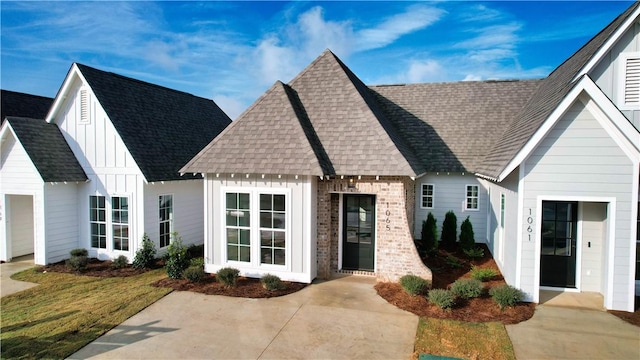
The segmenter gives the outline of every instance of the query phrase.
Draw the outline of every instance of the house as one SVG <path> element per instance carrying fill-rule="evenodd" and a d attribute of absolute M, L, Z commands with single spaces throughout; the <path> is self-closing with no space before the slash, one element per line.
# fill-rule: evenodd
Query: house
<path fill-rule="evenodd" d="M 186 244 L 202 244 L 204 221 L 202 209 L 204 205 L 202 178 L 193 174 L 180 175 L 178 169 L 229 124 L 230 120 L 213 101 L 79 64 L 73 63 L 55 99 L 42 119 L 9 116 L 0 129 L 0 219 L 0 260 L 7 261 L 19 255 L 33 253 L 35 264 L 46 264 L 66 259 L 73 248 L 87 248 L 90 256 L 106 260 L 123 254 L 132 260 L 145 232 L 161 251 L 168 245 L 174 232 L 178 232 Z"/>
<path fill-rule="evenodd" d="M 3 122 L 7 116 L 15 116 L 22 117 L 43 119 L 46 115 L 54 99 L 51 98 L 18 92 L 6 90 L 0 90 L 0 121 Z"/>
<path fill-rule="evenodd" d="M 329 49 L 287 84 L 278 81 L 180 171 L 204 175 L 205 213 L 205 271 L 214 272 L 225 266 L 237 267 L 243 275 L 259 277 L 269 272 L 287 280 L 310 282 L 317 277 L 328 278 L 335 272 L 373 274 L 380 280 L 395 280 L 409 272 L 430 279 L 433 275 L 422 263 L 412 242 L 429 211 L 441 222 L 449 209 L 473 222 L 477 242 L 486 242 L 508 283 L 523 290 L 528 301 L 538 302 L 540 289 L 602 293 L 605 308 L 632 311 L 638 282 L 638 202 L 640 155 L 640 3 L 634 4 L 544 79 L 376 86 L 367 86 Z"/>

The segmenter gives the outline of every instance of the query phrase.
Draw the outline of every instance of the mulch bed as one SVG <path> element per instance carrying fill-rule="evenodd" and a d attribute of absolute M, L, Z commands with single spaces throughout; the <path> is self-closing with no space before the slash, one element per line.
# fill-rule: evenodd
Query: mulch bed
<path fill-rule="evenodd" d="M 85 276 L 104 277 L 126 277 L 141 274 L 150 270 L 151 269 L 133 269 L 130 265 L 123 268 L 117 269 L 113 267 L 113 261 L 103 261 L 96 258 L 90 258 L 86 269 L 81 272 L 77 272 L 67 267 L 64 261 L 59 262 L 39 267 L 37 271 L 40 271 L 76 274 Z M 164 265 L 163 261 L 158 261 L 154 268 L 159 268 Z"/>
<path fill-rule="evenodd" d="M 272 291 L 265 289 L 262 285 L 259 279 L 239 277 L 235 287 L 228 287 L 221 283 L 216 281 L 215 275 L 207 275 L 204 279 L 196 283 L 192 283 L 187 280 L 182 279 L 178 280 L 167 278 L 162 279 L 152 284 L 153 286 L 170 288 L 180 291 L 189 291 L 196 292 L 208 295 L 221 295 L 234 297 L 257 298 L 268 298 L 286 295 L 296 292 L 304 288 L 308 284 L 283 281 L 283 289 Z"/>
<path fill-rule="evenodd" d="M 640 327 L 640 296 L 635 296 L 635 312 L 618 311 L 610 310 L 608 312 L 613 315 L 618 317 L 623 320 L 636 326 Z"/>
<path fill-rule="evenodd" d="M 502 311 L 486 292 L 480 297 L 468 300 L 459 300 L 451 310 L 443 310 L 435 305 L 429 303 L 425 296 L 413 296 L 406 293 L 399 283 L 377 283 L 374 287 L 380 296 L 397 307 L 423 317 L 457 320 L 471 322 L 484 322 L 497 321 L 507 324 L 513 324 L 527 320 L 533 316 L 536 303 L 520 303 L 514 307 L 507 308 Z M 499 274 L 499 270 L 486 246 L 479 245 L 484 248 L 484 257 L 470 261 L 463 252 L 458 250 L 449 250 L 439 249 L 437 253 L 423 258 L 424 263 L 432 270 L 433 276 L 432 288 L 447 289 L 456 279 L 468 277 L 472 265 L 481 268 L 492 268 Z M 503 277 L 499 275 L 484 284 L 486 289 L 500 285 L 505 284 Z M 456 266 L 451 264 L 452 256 L 459 260 L 460 265 Z"/>

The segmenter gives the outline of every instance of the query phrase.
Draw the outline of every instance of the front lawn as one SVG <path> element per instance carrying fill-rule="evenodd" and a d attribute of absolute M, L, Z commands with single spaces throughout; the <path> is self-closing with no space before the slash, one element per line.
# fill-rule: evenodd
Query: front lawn
<path fill-rule="evenodd" d="M 65 358 L 108 331 L 172 291 L 171 289 L 154 287 L 150 284 L 166 276 L 164 269 L 158 269 L 133 276 L 102 278 L 52 272 L 43 273 L 34 269 L 30 269 L 14 275 L 12 279 L 39 283 L 39 286 L 2 298 L 1 305 L 0 339 L 2 346 L 1 358 Z"/>

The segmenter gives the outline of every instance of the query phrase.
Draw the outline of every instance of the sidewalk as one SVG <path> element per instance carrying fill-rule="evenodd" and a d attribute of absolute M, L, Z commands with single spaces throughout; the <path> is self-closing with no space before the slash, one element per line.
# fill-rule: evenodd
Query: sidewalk
<path fill-rule="evenodd" d="M 0 264 L 0 297 L 3 297 L 38 285 L 38 284 L 14 280 L 9 277 L 12 275 L 21 271 L 35 266 L 33 260 L 33 255 L 27 255 L 25 256 L 19 257 L 10 262 Z"/>

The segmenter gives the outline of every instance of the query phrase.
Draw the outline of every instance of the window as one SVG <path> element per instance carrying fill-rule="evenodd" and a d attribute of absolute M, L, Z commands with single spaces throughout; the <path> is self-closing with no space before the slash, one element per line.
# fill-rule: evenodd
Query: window
<path fill-rule="evenodd" d="M 428 209 L 429 209 L 433 208 L 434 204 L 434 185 L 432 184 L 422 184 L 421 201 L 421 208 Z"/>
<path fill-rule="evenodd" d="M 635 110 L 640 109 L 640 52 L 636 52 L 634 53 L 624 53 L 620 55 L 621 64 L 620 65 L 620 96 L 619 107 L 624 110 Z"/>
<path fill-rule="evenodd" d="M 575 247 L 577 222 L 577 203 L 573 202 L 559 202 L 543 201 L 542 228 L 542 255 L 572 256 L 572 251 Z"/>
<path fill-rule="evenodd" d="M 500 227 L 503 231 L 504 230 L 505 222 L 505 194 L 501 194 L 500 213 Z"/>
<path fill-rule="evenodd" d="M 466 209 L 469 210 L 478 210 L 479 208 L 479 186 L 477 185 L 467 185 L 466 188 Z"/>
<path fill-rule="evenodd" d="M 90 220 L 91 242 L 91 247 L 96 248 L 106 249 L 106 219 L 105 196 L 90 196 Z"/>
<path fill-rule="evenodd" d="M 286 222 L 285 195 L 264 194 L 260 194 L 260 260 L 262 264 L 285 265 Z"/>
<path fill-rule="evenodd" d="M 129 238 L 128 215 L 128 197 L 112 197 L 112 212 L 113 246 L 114 250 L 129 251 Z"/>
<path fill-rule="evenodd" d="M 227 260 L 232 261 L 251 262 L 251 246 L 250 237 L 251 233 L 250 210 L 250 193 L 234 193 L 226 193 L 226 230 L 227 252 Z"/>
<path fill-rule="evenodd" d="M 171 235 L 173 224 L 173 202 L 172 195 L 159 195 L 159 233 L 160 247 L 162 248 L 168 246 L 170 243 Z"/>

